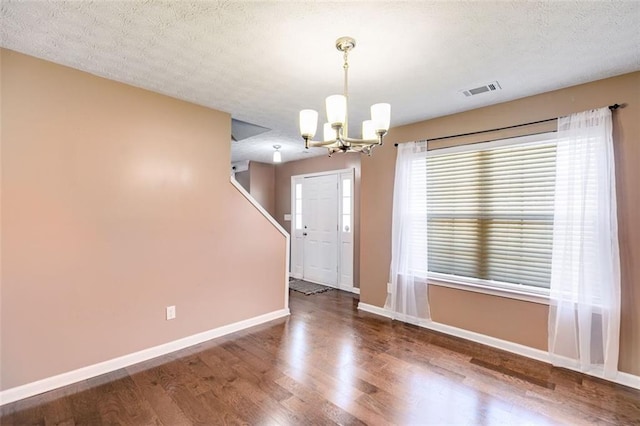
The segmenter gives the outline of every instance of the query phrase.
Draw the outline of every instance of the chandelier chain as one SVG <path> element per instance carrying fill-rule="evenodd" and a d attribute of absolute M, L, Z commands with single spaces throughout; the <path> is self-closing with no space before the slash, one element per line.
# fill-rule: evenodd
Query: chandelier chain
<path fill-rule="evenodd" d="M 348 60 L 348 55 L 349 49 L 344 50 L 344 62 L 343 66 L 344 72 L 344 91 L 343 95 L 344 95 L 347 101 L 348 106 L 348 98 L 349 100 L 348 91 L 348 71 L 349 67 Z M 345 138 L 348 137 L 348 109 L 345 113 L 345 120 L 343 132 Z"/>

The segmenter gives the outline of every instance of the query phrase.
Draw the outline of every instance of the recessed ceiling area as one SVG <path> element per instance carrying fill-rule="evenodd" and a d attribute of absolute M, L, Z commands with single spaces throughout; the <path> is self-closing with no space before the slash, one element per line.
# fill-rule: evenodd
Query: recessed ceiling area
<path fill-rule="evenodd" d="M 239 141 L 256 136 L 269 131 L 270 129 L 235 119 L 231 119 L 231 139 L 236 142 Z"/>
<path fill-rule="evenodd" d="M 391 127 L 489 105 L 633 71 L 640 69 L 640 1 L 594 2 L 578 1 L 546 2 L 501 1 L 455 2 L 261 2 L 227 1 L 189 2 L 91 1 L 19 2 L 3 0 L 0 7 L 0 38 L 1 46 L 115 80 L 230 113 L 233 118 L 271 130 L 232 143 L 232 161 L 272 161 L 273 145 L 280 144 L 284 162 L 327 153 L 319 147 L 305 152 L 298 130 L 298 110 L 309 108 L 318 110 L 324 122 L 324 97 L 342 92 L 342 57 L 333 44 L 338 37 L 347 35 L 356 38 L 358 47 L 349 54 L 349 114 L 352 134 L 359 135 L 359 125 L 369 114 L 369 105 L 379 102 L 391 103 Z M 460 92 L 498 80 L 501 89 L 466 97 Z"/>

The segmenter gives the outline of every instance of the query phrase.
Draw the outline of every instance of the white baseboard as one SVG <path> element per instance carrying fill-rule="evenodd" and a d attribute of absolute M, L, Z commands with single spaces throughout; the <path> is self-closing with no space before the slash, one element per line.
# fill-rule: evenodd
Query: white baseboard
<path fill-rule="evenodd" d="M 338 290 L 340 290 L 348 292 L 355 294 L 360 294 L 360 289 L 356 287 L 350 286 L 352 287 L 344 287 L 342 288 L 338 286 L 329 286 L 335 288 Z"/>
<path fill-rule="evenodd" d="M 375 314 L 381 316 L 393 319 L 393 314 L 389 311 L 383 308 L 361 302 L 359 302 L 358 305 L 358 309 L 367 312 Z"/>
<path fill-rule="evenodd" d="M 436 322 L 429 320 L 425 320 L 413 317 L 398 315 L 384 308 L 359 302 L 358 309 L 367 312 L 408 323 L 478 343 L 551 364 L 550 356 L 548 352 L 478 333 Z M 638 376 L 623 372 L 618 372 L 615 378 L 610 378 L 604 377 L 602 373 L 598 371 L 582 371 L 568 362 L 563 367 L 569 369 L 588 375 L 637 389 L 640 389 L 640 376 Z"/>
<path fill-rule="evenodd" d="M 0 391 L 0 406 L 9 403 L 94 377 L 126 367 L 219 337 L 290 315 L 289 309 L 286 308 L 196 334 L 170 342 L 119 357 L 96 364 L 84 367 L 23 385 Z"/>
<path fill-rule="evenodd" d="M 610 380 L 616 383 L 624 385 L 636 389 L 640 389 L 640 376 L 638 376 L 623 372 L 618 372 L 615 380 Z"/>

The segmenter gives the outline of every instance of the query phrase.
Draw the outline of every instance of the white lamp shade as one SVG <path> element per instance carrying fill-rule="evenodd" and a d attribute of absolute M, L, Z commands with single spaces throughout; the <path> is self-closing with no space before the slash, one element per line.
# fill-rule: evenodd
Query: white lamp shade
<path fill-rule="evenodd" d="M 374 128 L 376 132 L 381 131 L 388 131 L 390 124 L 390 104 L 386 103 L 379 103 L 371 106 L 371 117 L 373 122 Z"/>
<path fill-rule="evenodd" d="M 346 97 L 342 95 L 333 95 L 326 98 L 326 109 L 328 122 L 332 124 L 337 123 L 344 124 L 346 119 L 347 105 Z"/>
<path fill-rule="evenodd" d="M 323 129 L 323 140 L 326 141 L 331 141 L 336 139 L 336 130 L 333 129 L 330 123 L 325 123 Z"/>
<path fill-rule="evenodd" d="M 281 163 L 282 161 L 281 152 L 276 150 L 273 154 L 273 162 L 276 163 Z"/>
<path fill-rule="evenodd" d="M 373 140 L 377 139 L 377 137 L 375 131 L 374 124 L 372 120 L 367 120 L 362 122 L 362 138 L 365 140 Z"/>
<path fill-rule="evenodd" d="M 318 115 L 317 111 L 308 109 L 300 111 L 299 121 L 300 127 L 300 132 L 303 137 L 313 138 L 316 132 Z"/>

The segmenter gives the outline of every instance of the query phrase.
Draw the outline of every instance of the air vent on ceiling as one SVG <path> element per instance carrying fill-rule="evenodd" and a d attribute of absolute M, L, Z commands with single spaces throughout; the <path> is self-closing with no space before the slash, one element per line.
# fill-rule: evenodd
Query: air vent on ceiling
<path fill-rule="evenodd" d="M 501 90 L 501 86 L 497 81 L 493 81 L 493 82 L 477 87 L 470 89 L 460 91 L 467 97 L 477 95 L 483 93 L 499 90 Z"/>

